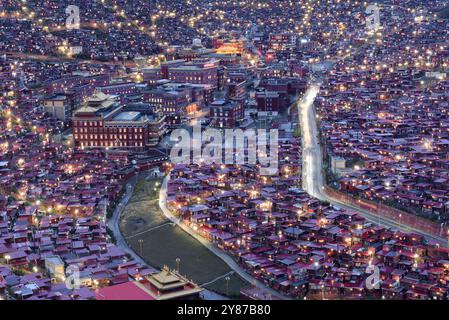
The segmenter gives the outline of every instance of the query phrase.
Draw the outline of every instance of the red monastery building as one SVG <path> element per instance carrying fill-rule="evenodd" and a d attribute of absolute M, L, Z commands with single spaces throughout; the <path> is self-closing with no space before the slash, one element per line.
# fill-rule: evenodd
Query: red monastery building
<path fill-rule="evenodd" d="M 143 148 L 155 145 L 165 129 L 164 118 L 153 114 L 148 114 L 136 111 L 127 111 L 121 104 L 114 100 L 110 96 L 100 92 L 96 92 L 83 106 L 74 113 L 73 122 L 73 133 L 75 146 L 83 148 L 90 147 L 111 148 L 109 147 L 128 148 Z"/>

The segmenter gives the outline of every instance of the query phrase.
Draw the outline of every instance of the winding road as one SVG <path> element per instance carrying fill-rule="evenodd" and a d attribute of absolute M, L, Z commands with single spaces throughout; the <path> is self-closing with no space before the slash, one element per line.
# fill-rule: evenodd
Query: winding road
<path fill-rule="evenodd" d="M 307 191 L 310 195 L 323 201 L 328 202 L 337 207 L 357 212 L 371 222 L 388 227 L 395 228 L 405 232 L 411 232 L 419 234 L 436 241 L 443 246 L 449 246 L 445 238 L 438 237 L 418 229 L 408 226 L 397 221 L 386 218 L 359 207 L 341 202 L 340 200 L 330 196 L 324 192 L 323 159 L 321 147 L 318 136 L 318 130 L 314 102 L 320 90 L 320 82 L 311 82 L 302 99 L 297 102 L 299 121 L 301 127 L 303 152 L 302 156 L 303 160 L 303 189 Z"/>
<path fill-rule="evenodd" d="M 137 254 L 130 248 L 125 240 L 122 235 L 119 227 L 121 214 L 128 203 L 132 196 L 137 179 L 138 178 L 134 177 L 126 184 L 126 191 L 120 202 L 116 207 L 111 218 L 107 220 L 107 226 L 113 234 L 116 241 L 116 245 L 119 247 L 132 257 L 136 261 L 143 265 L 147 265 L 147 263 Z"/>

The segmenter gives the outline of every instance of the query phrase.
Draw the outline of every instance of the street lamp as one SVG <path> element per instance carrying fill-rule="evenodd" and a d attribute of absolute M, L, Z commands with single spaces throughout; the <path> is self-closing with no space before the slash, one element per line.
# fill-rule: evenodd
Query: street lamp
<path fill-rule="evenodd" d="M 142 258 L 143 256 L 143 244 L 144 240 L 143 239 L 139 239 L 138 241 L 140 248 L 140 254 Z"/>
<path fill-rule="evenodd" d="M 228 297 L 229 293 L 229 285 L 230 277 L 228 276 L 225 277 L 226 285 L 226 294 Z"/>
<path fill-rule="evenodd" d="M 175 259 L 177 267 L 177 271 L 179 274 L 180 270 L 180 263 L 181 259 L 179 257 Z"/>

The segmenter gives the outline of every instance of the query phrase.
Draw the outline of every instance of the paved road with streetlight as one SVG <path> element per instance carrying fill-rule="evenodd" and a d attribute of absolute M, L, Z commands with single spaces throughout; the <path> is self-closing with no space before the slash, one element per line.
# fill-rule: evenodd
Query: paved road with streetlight
<path fill-rule="evenodd" d="M 303 161 L 303 188 L 312 196 L 344 209 L 356 211 L 370 221 L 388 227 L 396 228 L 405 232 L 413 232 L 434 240 L 444 246 L 448 246 L 446 240 L 415 228 L 400 223 L 400 222 L 389 219 L 373 213 L 360 207 L 341 202 L 339 199 L 332 197 L 324 192 L 323 161 L 322 152 L 318 137 L 318 130 L 314 102 L 320 90 L 320 82 L 312 82 L 309 86 L 303 98 L 297 102 L 299 121 L 301 126 L 303 151 L 302 155 Z"/>
<path fill-rule="evenodd" d="M 164 179 L 161 188 L 159 198 L 159 205 L 162 211 L 167 218 L 198 241 L 213 253 L 223 260 L 223 261 L 241 277 L 253 285 L 263 290 L 269 292 L 273 296 L 282 299 L 292 299 L 283 295 L 271 288 L 265 285 L 265 284 L 249 275 L 246 270 L 239 266 L 234 260 L 234 259 L 218 248 L 211 243 L 189 227 L 180 221 L 180 219 L 176 218 L 167 207 L 167 185 L 171 175 L 167 175 Z"/>

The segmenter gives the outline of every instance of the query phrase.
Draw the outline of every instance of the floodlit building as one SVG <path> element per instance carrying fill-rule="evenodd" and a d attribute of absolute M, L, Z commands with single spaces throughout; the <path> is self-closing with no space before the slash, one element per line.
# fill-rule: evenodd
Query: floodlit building
<path fill-rule="evenodd" d="M 67 96 L 63 94 L 57 94 L 46 97 L 40 101 L 46 113 L 50 114 L 54 118 L 63 121 L 69 120 L 72 114 L 72 106 L 71 102 Z"/>
<path fill-rule="evenodd" d="M 65 272 L 64 263 L 60 257 L 58 256 L 51 256 L 46 258 L 45 259 L 45 267 L 47 271 L 50 275 L 53 281 L 57 282 L 64 281 L 65 277 Z"/>

